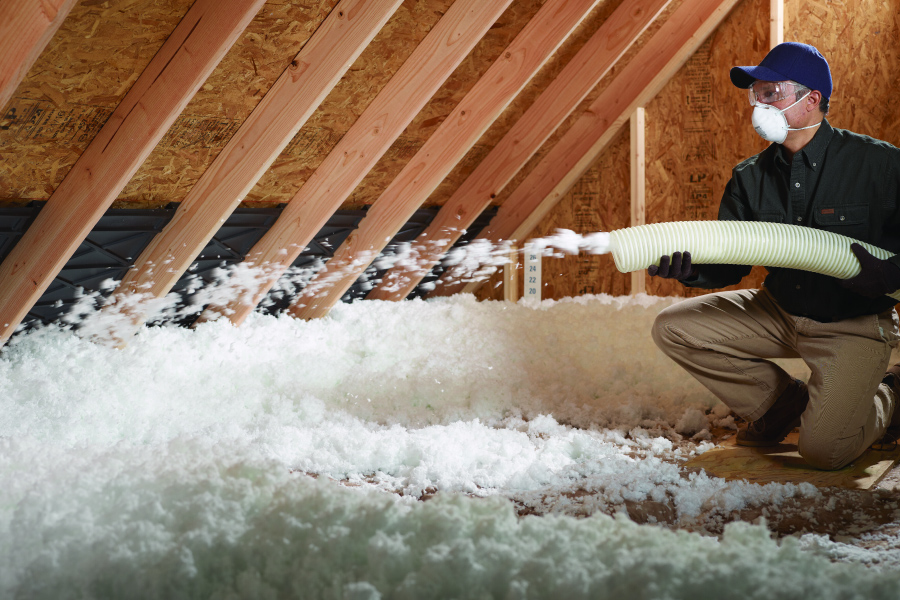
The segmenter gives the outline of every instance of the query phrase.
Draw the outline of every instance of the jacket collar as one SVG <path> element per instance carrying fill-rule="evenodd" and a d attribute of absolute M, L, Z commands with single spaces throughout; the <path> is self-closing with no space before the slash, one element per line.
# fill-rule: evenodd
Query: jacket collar
<path fill-rule="evenodd" d="M 826 119 L 823 120 L 815 135 L 805 147 L 800 150 L 799 154 L 804 158 L 807 167 L 815 171 L 823 165 L 824 154 L 834 134 L 834 129 Z M 790 164 L 785 159 L 783 146 L 778 144 L 775 156 L 777 161 L 788 166 Z"/>

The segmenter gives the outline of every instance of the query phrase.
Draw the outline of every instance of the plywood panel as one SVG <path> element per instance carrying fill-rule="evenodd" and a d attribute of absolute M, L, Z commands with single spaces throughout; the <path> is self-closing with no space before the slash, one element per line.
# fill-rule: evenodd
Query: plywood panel
<path fill-rule="evenodd" d="M 376 37 L 371 46 L 374 51 L 364 53 L 332 95 L 327 98 L 323 106 L 298 135 L 304 137 L 299 147 L 289 146 L 259 183 L 248 195 L 245 204 L 256 206 L 289 201 L 320 164 L 363 110 L 451 5 L 452 0 L 407 0 L 385 28 L 385 35 Z M 341 207 L 346 210 L 358 209 L 372 204 L 420 148 L 493 61 L 541 6 L 540 0 L 517 0 L 502 15 L 459 67 L 453 73 L 359 185 Z M 335 126 L 352 116 L 348 125 Z"/>
<path fill-rule="evenodd" d="M 337 4 L 339 0 L 317 0 L 307 3 L 278 2 L 270 0 L 248 29 L 244 37 L 226 57 L 185 111 L 183 116 L 151 155 L 123 192 L 121 200 L 137 205 L 154 207 L 182 201 L 294 58 L 309 40 Z M 327 143 L 331 132 L 325 131 L 318 136 L 320 143 Z M 340 120 L 335 119 L 335 127 L 343 134 Z"/>
<path fill-rule="evenodd" d="M 0 6 L 0 109 L 4 108 L 17 87 L 61 25 L 76 1 L 74 0 L 6 0 Z"/>
<path fill-rule="evenodd" d="M 79 1 L 17 89 L 0 120 L 0 199 L 47 199 L 105 122 L 192 4 L 192 0 L 125 0 L 117 2 Z"/>
<path fill-rule="evenodd" d="M 786 41 L 799 40 L 816 45 L 830 63 L 834 84 L 829 121 L 835 126 L 882 139 L 900 147 L 900 104 L 896 100 L 897 82 L 900 78 L 900 0 L 856 0 L 844 3 L 813 1 L 785 0 L 786 24 Z"/>
<path fill-rule="evenodd" d="M 736 446 L 734 436 L 717 447 L 702 454 L 685 463 L 685 468 L 701 468 L 710 475 L 728 480 L 742 480 L 762 484 L 774 482 L 781 483 L 810 483 L 818 487 L 836 487 L 859 490 L 870 490 L 890 471 L 900 458 L 900 446 L 888 451 L 870 449 L 846 467 L 833 471 L 823 471 L 809 466 L 796 449 L 800 433 L 794 431 L 783 442 L 775 446 L 760 448 Z"/>

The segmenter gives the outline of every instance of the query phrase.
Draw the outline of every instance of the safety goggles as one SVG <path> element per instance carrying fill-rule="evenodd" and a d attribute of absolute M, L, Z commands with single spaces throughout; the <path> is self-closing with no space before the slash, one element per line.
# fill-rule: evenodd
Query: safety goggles
<path fill-rule="evenodd" d="M 748 90 L 748 94 L 751 105 L 762 104 L 773 104 L 808 89 L 801 84 L 791 81 L 772 82 L 764 81 L 755 81 Z"/>

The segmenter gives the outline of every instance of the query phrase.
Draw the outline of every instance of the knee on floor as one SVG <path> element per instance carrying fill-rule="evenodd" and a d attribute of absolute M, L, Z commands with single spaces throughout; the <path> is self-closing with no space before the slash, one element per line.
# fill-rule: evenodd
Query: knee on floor
<path fill-rule="evenodd" d="M 837 470 L 849 464 L 855 457 L 849 457 L 844 453 L 838 452 L 835 446 L 836 440 L 821 441 L 805 439 L 801 431 L 801 437 L 798 448 L 800 454 L 808 464 L 815 468 L 823 470 Z"/>

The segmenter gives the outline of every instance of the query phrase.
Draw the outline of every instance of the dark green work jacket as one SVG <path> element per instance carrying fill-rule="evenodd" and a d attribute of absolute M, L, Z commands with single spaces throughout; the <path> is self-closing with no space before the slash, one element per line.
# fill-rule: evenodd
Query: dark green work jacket
<path fill-rule="evenodd" d="M 825 120 L 811 141 L 787 163 L 782 145 L 773 144 L 759 154 L 737 165 L 725 190 L 719 211 L 719 220 L 761 221 L 791 224 L 839 233 L 900 254 L 900 149 L 880 140 L 834 128 Z M 835 278 L 797 270 L 769 267 L 764 285 L 787 312 L 821 321 L 834 321 L 866 314 L 875 314 L 891 308 L 897 302 L 888 296 L 872 299 L 861 296 L 842 287 Z M 688 286 L 713 289 L 735 284 L 750 272 L 750 266 L 722 265 L 698 265 L 698 276 L 684 282 Z M 900 255 L 890 259 L 900 266 Z"/>

